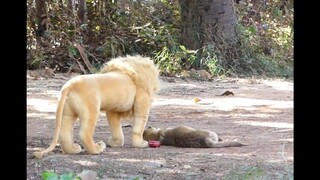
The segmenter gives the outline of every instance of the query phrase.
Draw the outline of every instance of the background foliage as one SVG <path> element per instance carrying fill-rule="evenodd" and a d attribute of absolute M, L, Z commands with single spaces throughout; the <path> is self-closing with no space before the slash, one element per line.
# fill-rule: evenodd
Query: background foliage
<path fill-rule="evenodd" d="M 58 72 L 83 71 L 95 72 L 105 62 L 116 56 L 128 54 L 139 54 L 152 57 L 159 66 L 163 74 L 170 75 L 178 75 L 185 70 L 196 69 L 205 69 L 214 76 L 227 75 L 238 75 L 249 76 L 256 75 L 279 76 L 292 76 L 293 66 L 293 1 L 287 0 L 271 0 L 239 1 L 235 2 L 236 14 L 239 22 L 237 29 L 239 42 L 231 47 L 222 41 L 211 41 L 198 50 L 187 50 L 180 42 L 180 8 L 178 0 L 86 0 L 87 6 L 87 21 L 83 23 L 75 16 L 69 16 L 66 0 L 46 0 L 46 18 L 42 23 L 46 25 L 46 30 L 41 37 L 37 36 L 37 26 L 36 9 L 34 0 L 27 0 L 27 69 L 51 68 Z"/>

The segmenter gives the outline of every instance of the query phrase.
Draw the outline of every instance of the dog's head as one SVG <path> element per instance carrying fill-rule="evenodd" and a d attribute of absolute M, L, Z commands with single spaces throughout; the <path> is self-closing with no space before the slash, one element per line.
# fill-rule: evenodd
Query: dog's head
<path fill-rule="evenodd" d="M 162 129 L 158 128 L 157 128 L 149 126 L 145 128 L 143 135 L 143 139 L 147 141 L 151 140 L 155 140 L 159 141 L 160 139 L 160 130 Z"/>

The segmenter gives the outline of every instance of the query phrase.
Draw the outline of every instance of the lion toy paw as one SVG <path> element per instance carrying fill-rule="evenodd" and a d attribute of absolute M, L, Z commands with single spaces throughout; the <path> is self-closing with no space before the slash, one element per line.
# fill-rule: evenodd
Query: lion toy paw
<path fill-rule="evenodd" d="M 110 147 L 122 147 L 124 143 L 122 142 L 124 141 L 115 140 L 115 139 L 111 137 L 110 139 L 109 137 L 108 144 Z"/>
<path fill-rule="evenodd" d="M 96 143 L 102 148 L 102 152 L 106 147 L 106 144 L 102 141 L 100 141 Z"/>
<path fill-rule="evenodd" d="M 143 140 L 141 143 L 135 143 L 134 141 L 133 146 L 133 147 L 140 148 L 144 148 L 149 147 L 149 145 L 148 141 Z"/>

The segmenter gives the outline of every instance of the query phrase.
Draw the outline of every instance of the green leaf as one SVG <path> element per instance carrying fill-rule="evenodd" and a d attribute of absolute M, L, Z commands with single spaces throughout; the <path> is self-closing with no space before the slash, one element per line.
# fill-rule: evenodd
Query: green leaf
<path fill-rule="evenodd" d="M 251 26 L 250 26 L 248 30 L 254 35 L 256 35 L 256 31 L 255 27 Z"/>
<path fill-rule="evenodd" d="M 42 180 L 58 180 L 59 179 L 58 176 L 59 178 L 58 174 L 55 173 L 50 171 L 46 171 L 42 173 L 41 176 Z"/>
<path fill-rule="evenodd" d="M 60 180 L 73 180 L 73 173 L 68 173 L 70 174 L 64 174 L 60 175 Z"/>
<path fill-rule="evenodd" d="M 88 28 L 88 24 L 81 24 L 80 27 L 80 29 L 87 29 Z"/>
<path fill-rule="evenodd" d="M 68 49 L 69 53 L 70 53 L 74 56 L 78 55 L 77 54 L 77 51 L 75 47 L 70 46 Z"/>
<path fill-rule="evenodd" d="M 185 52 L 188 50 L 184 47 L 186 46 L 181 45 L 178 47 L 181 47 L 179 48 Z"/>

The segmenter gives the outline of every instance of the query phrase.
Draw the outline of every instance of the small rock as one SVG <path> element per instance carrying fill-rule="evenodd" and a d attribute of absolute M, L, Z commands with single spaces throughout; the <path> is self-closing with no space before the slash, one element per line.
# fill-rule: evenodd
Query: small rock
<path fill-rule="evenodd" d="M 78 175 L 76 176 L 81 178 L 81 180 L 95 180 L 97 176 L 97 172 L 90 170 L 83 170 L 81 173 L 77 174 Z"/>
<path fill-rule="evenodd" d="M 144 162 L 144 167 L 147 168 L 159 168 L 164 166 L 163 163 L 157 162 L 146 162 L 145 164 Z"/>

